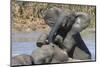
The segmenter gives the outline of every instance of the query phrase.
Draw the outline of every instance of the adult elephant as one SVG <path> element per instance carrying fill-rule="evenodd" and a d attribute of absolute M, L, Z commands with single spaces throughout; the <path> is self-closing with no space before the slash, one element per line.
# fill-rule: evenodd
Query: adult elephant
<path fill-rule="evenodd" d="M 69 56 L 75 59 L 79 59 L 83 60 L 85 59 L 89 59 L 91 58 L 91 54 L 85 44 L 81 37 L 79 32 L 80 32 L 86 28 L 88 27 L 90 19 L 91 19 L 91 16 L 86 13 L 80 12 L 64 12 L 62 9 L 58 8 L 53 8 L 46 10 L 43 15 L 43 17 L 46 23 L 51 27 L 52 27 L 52 28 L 47 38 L 49 39 L 47 39 L 49 43 L 55 43 L 55 36 L 56 38 L 59 34 L 59 38 L 63 39 L 62 40 L 62 43 L 58 44 L 57 45 L 61 48 L 65 50 L 69 53 Z"/>

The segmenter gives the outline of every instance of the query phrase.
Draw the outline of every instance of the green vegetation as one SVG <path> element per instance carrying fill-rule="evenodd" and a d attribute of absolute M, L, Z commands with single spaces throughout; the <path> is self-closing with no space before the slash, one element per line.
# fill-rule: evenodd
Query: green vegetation
<path fill-rule="evenodd" d="M 61 4 L 49 3 L 45 3 L 31 2 L 21 2 L 14 0 L 12 0 L 12 30 L 17 31 L 28 31 L 41 30 L 39 29 L 43 30 L 47 30 L 48 27 L 47 26 L 44 22 L 45 21 L 41 18 L 43 17 L 41 16 L 43 11 L 50 8 L 55 7 L 57 7 L 65 9 L 67 11 L 74 11 L 78 12 L 76 11 L 80 12 L 84 12 L 89 14 L 93 16 L 93 20 L 92 18 L 91 23 L 89 27 L 90 28 L 95 28 L 95 19 L 96 15 L 95 12 L 96 14 L 95 6 L 91 6 L 87 5 L 89 6 L 83 5 L 85 6 L 81 5 L 76 5 L 72 4 L 74 5 L 68 4 Z"/>

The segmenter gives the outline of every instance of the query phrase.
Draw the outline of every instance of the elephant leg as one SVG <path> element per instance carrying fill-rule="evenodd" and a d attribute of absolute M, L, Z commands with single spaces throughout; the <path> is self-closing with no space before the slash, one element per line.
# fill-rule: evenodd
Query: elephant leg
<path fill-rule="evenodd" d="M 39 47 L 43 47 L 41 46 L 46 44 L 46 42 L 48 35 L 47 33 L 42 33 L 44 34 L 41 34 L 36 43 L 36 45 Z"/>
<path fill-rule="evenodd" d="M 64 48 L 63 43 L 63 37 L 61 35 L 57 35 L 54 41 L 55 45 L 56 45 L 60 48 L 63 49 Z"/>
<path fill-rule="evenodd" d="M 76 44 L 71 50 L 69 53 L 69 55 L 75 59 L 83 59 L 81 60 L 87 59 L 91 59 L 91 54 L 84 42 L 81 37 L 79 33 L 78 33 L 74 35 L 74 37 Z"/>
<path fill-rule="evenodd" d="M 86 60 L 91 59 L 89 54 L 88 54 L 82 50 L 78 47 L 75 47 L 75 49 L 73 55 L 74 60 L 75 59 Z"/>

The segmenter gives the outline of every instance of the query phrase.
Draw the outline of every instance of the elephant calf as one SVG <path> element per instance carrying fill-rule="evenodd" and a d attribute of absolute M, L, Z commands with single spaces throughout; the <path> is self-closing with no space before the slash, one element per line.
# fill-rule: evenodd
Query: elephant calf
<path fill-rule="evenodd" d="M 41 64 L 54 63 L 62 63 L 66 61 L 68 61 L 68 57 L 67 53 L 59 48 L 58 46 L 54 45 L 54 47 L 53 47 L 50 45 L 43 45 L 42 47 L 37 49 L 37 50 L 32 53 L 32 57 L 33 57 L 34 64 Z"/>

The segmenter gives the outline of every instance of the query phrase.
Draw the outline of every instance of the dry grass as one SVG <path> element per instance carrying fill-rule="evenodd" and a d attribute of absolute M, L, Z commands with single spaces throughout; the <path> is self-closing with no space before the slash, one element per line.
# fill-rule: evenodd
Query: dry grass
<path fill-rule="evenodd" d="M 95 7 L 90 6 L 86 6 L 74 5 L 68 5 L 60 4 L 42 3 L 28 2 L 17 2 L 16 0 L 12 0 L 12 31 L 22 31 L 20 32 L 25 31 L 29 32 L 34 31 L 38 31 L 36 30 L 41 31 L 48 31 L 49 27 L 45 24 L 43 19 L 42 19 L 41 15 L 43 11 L 49 8 L 53 7 L 57 6 L 55 7 L 63 8 L 70 11 L 80 11 L 88 13 L 92 15 L 93 15 L 93 20 L 92 18 L 90 27 L 93 27 L 91 28 L 95 27 Z"/>

